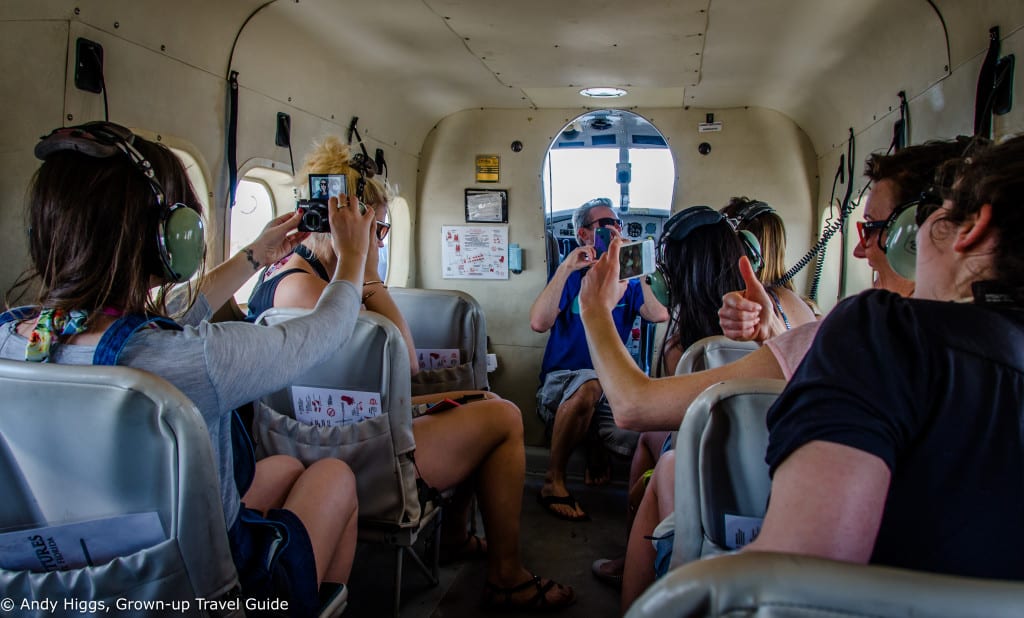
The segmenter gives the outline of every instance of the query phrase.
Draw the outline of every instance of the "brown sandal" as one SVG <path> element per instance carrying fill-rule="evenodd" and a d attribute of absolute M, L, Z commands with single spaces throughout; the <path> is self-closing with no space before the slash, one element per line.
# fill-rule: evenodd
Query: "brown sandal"
<path fill-rule="evenodd" d="M 535 576 L 520 584 L 506 588 L 499 587 L 488 581 L 485 585 L 482 607 L 486 610 L 490 610 L 552 612 L 561 610 L 574 604 L 576 600 L 575 592 L 569 587 L 560 585 L 549 579 L 544 584 L 539 576 Z M 547 596 L 548 592 L 556 586 L 570 591 L 569 596 L 559 601 L 550 601 Z M 535 594 L 527 599 L 519 600 L 512 597 L 516 594 L 531 589 L 535 588 Z"/>

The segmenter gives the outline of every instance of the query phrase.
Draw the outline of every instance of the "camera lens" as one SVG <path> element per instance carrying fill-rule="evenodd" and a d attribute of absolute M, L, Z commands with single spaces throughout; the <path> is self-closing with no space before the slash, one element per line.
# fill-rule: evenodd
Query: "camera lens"
<path fill-rule="evenodd" d="M 302 221 L 304 227 L 309 230 L 318 230 L 321 226 L 321 216 L 319 212 L 315 210 L 309 210 L 303 214 Z"/>

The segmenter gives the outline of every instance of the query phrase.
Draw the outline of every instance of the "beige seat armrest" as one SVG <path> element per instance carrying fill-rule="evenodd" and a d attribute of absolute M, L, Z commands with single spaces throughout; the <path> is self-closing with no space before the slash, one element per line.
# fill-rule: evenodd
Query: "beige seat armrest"
<path fill-rule="evenodd" d="M 904 618 L 908 617 L 957 618 L 980 616 L 988 618 L 1020 617 L 1024 611 L 1024 583 L 941 575 L 887 567 L 859 565 L 805 556 L 756 552 L 742 552 L 695 561 L 672 571 L 643 594 L 628 611 L 627 618 L 729 617 L 790 618 L 837 617 Z"/>

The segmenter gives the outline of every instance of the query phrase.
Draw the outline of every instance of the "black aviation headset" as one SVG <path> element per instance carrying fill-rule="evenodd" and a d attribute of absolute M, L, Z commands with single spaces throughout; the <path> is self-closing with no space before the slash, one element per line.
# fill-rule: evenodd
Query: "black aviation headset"
<path fill-rule="evenodd" d="M 74 151 L 90 157 L 103 159 L 123 155 L 127 157 L 136 169 L 146 177 L 154 194 L 157 208 L 161 210 L 157 232 L 157 245 L 164 278 L 171 282 L 181 282 L 189 279 L 197 272 L 205 253 L 205 232 L 203 220 L 197 211 L 180 202 L 167 206 L 163 189 L 152 168 L 151 164 L 133 144 L 136 136 L 127 128 L 110 122 L 91 122 L 81 125 L 56 129 L 41 139 L 34 151 L 36 157 L 44 161 L 55 152 Z"/>
<path fill-rule="evenodd" d="M 701 205 L 687 208 L 676 213 L 665 222 L 658 244 L 657 258 L 659 268 L 646 279 L 657 299 L 663 306 L 668 306 L 670 301 L 664 271 L 666 270 L 664 262 L 665 246 L 669 240 L 682 241 L 697 228 L 727 221 L 736 233 L 756 273 L 760 269 L 763 262 L 760 250 L 760 243 L 753 234 L 745 230 L 736 230 L 737 223 L 708 206 Z"/>
<path fill-rule="evenodd" d="M 879 233 L 876 241 L 885 254 L 890 265 L 897 274 L 909 280 L 914 280 L 916 273 L 916 252 L 917 248 L 916 235 L 919 228 L 929 216 L 943 205 L 943 197 L 938 189 L 930 187 L 915 198 L 897 206 L 886 220 L 876 222 L 872 221 L 858 223 L 858 227 L 865 229 L 878 229 Z"/>
<path fill-rule="evenodd" d="M 763 265 L 763 258 L 762 249 L 756 236 L 748 230 L 743 228 L 759 217 L 768 214 L 774 214 L 775 210 L 765 202 L 757 200 L 747 201 L 740 206 L 734 217 L 728 218 L 729 222 L 737 232 L 755 272 L 759 272 Z"/>

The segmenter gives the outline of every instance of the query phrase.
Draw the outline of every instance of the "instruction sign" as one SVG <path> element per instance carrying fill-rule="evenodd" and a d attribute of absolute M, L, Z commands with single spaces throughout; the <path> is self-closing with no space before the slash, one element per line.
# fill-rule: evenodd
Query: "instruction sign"
<path fill-rule="evenodd" d="M 500 172 L 500 159 L 498 155 L 476 155 L 476 182 L 481 183 L 495 183 L 499 182 Z"/>
<path fill-rule="evenodd" d="M 508 228 L 501 226 L 442 226 L 441 236 L 442 270 L 444 279 L 509 279 L 508 258 Z"/>

